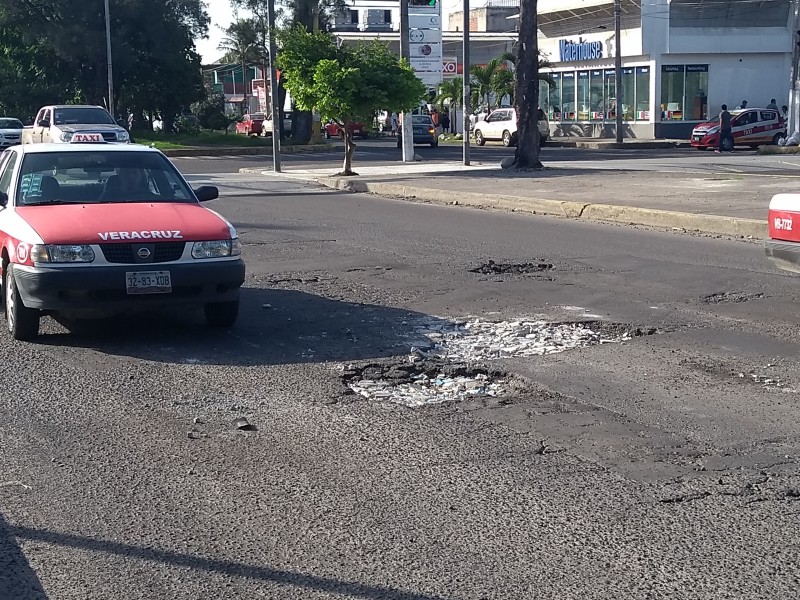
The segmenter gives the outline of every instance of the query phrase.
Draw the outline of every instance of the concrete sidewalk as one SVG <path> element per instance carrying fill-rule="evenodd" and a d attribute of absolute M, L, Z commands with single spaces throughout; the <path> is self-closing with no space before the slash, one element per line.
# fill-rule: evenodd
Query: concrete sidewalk
<path fill-rule="evenodd" d="M 338 177 L 338 168 L 292 169 L 277 175 L 266 169 L 239 169 L 244 173 L 258 173 L 316 182 L 331 188 L 435 203 L 464 205 L 554 215 L 562 217 L 681 229 L 729 236 L 767 238 L 766 216 L 770 198 L 777 193 L 792 191 L 797 180 L 782 177 L 756 176 L 734 173 L 703 173 L 661 172 L 575 166 L 547 168 L 541 172 L 519 173 L 504 171 L 496 164 L 474 163 L 468 167 L 455 163 L 429 163 L 417 162 L 384 166 L 355 166 L 360 177 Z"/>

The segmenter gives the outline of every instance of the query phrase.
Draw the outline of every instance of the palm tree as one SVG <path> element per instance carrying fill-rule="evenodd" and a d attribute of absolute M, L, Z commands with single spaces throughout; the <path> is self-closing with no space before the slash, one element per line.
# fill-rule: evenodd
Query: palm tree
<path fill-rule="evenodd" d="M 463 78 L 458 77 L 446 80 L 439 84 L 434 102 L 441 110 L 446 102 L 448 104 L 456 109 L 460 106 L 463 106 Z M 455 124 L 455 117 L 456 111 L 453 111 L 453 117 L 451 117 L 451 124 Z"/>
<path fill-rule="evenodd" d="M 239 19 L 224 30 L 226 35 L 218 45 L 218 49 L 226 52 L 224 60 L 241 64 L 243 75 L 243 104 L 247 108 L 247 63 L 259 62 L 262 53 L 262 46 L 259 42 L 259 35 L 257 23 L 252 19 Z"/>
<path fill-rule="evenodd" d="M 478 100 L 483 101 L 490 110 L 492 107 L 491 99 L 495 92 L 498 81 L 498 73 L 502 68 L 502 61 L 498 58 L 494 58 L 486 66 L 474 65 L 470 68 L 471 86 Z"/>
<path fill-rule="evenodd" d="M 509 95 L 511 99 L 511 104 L 514 105 L 514 91 L 515 83 L 514 83 L 517 60 L 517 53 L 513 52 L 505 52 L 500 56 L 500 60 L 506 63 L 510 63 L 509 71 L 511 75 L 509 82 L 502 83 L 499 91 L 504 92 L 503 95 Z M 546 57 L 540 49 L 538 63 L 538 80 L 547 82 L 549 86 L 554 87 L 556 82 L 549 73 L 542 71 L 552 69 L 554 66 Z"/>

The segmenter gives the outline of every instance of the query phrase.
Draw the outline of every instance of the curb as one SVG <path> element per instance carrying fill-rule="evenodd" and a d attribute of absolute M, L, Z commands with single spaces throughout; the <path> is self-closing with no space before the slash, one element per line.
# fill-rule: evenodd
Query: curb
<path fill-rule="evenodd" d="M 800 146 L 785 146 L 763 145 L 758 147 L 757 154 L 761 155 L 800 154 Z"/>
<path fill-rule="evenodd" d="M 166 149 L 160 151 L 167 157 L 221 156 L 240 156 L 263 155 L 272 155 L 272 149 L 271 145 L 263 145 L 265 146 L 243 147 L 210 147 L 191 147 L 175 149 Z M 282 146 L 280 150 L 281 154 L 297 154 L 310 152 L 327 151 L 333 151 L 336 147 L 330 144 L 319 144 L 317 145 L 289 146 Z"/>
<path fill-rule="evenodd" d="M 691 146 L 691 142 L 678 140 L 666 141 L 631 141 L 620 143 L 613 141 L 587 141 L 583 140 L 579 141 L 571 141 L 568 139 L 557 139 L 551 138 L 546 142 L 545 146 L 568 148 L 597 149 L 661 149 L 682 148 Z"/>
<path fill-rule="evenodd" d="M 768 228 L 766 220 L 751 219 L 616 205 L 574 202 L 496 194 L 488 195 L 471 192 L 457 192 L 397 184 L 365 182 L 341 177 L 310 177 L 286 174 L 291 178 L 315 182 L 329 188 L 357 193 L 366 193 L 388 197 L 396 197 L 446 205 L 458 205 L 551 215 L 564 218 L 601 221 L 666 228 L 675 228 L 712 234 L 759 239 L 768 239 Z M 239 173 L 254 173 L 275 176 L 271 171 L 242 168 Z"/>

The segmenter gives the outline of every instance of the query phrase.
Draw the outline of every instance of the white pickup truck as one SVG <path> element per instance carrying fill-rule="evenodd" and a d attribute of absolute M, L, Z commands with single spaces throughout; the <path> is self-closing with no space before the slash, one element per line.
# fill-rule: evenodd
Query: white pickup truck
<path fill-rule="evenodd" d="M 104 108 L 100 106 L 84 105 L 53 105 L 42 107 L 38 112 L 33 125 L 24 128 L 22 134 L 22 144 L 47 143 L 69 143 L 75 133 L 88 134 L 101 134 L 105 142 L 130 143 L 130 135 L 124 128 L 116 124 L 110 113 Z"/>

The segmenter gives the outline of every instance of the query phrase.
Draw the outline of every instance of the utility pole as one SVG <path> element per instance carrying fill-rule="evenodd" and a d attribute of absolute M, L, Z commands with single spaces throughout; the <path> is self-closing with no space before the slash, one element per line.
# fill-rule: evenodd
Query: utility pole
<path fill-rule="evenodd" d="M 108 110 L 116 122 L 114 104 L 113 79 L 111 45 L 110 18 L 109 5 L 109 0 L 104 0 L 105 10 L 106 47 L 107 53 L 107 69 L 108 91 Z"/>
<path fill-rule="evenodd" d="M 470 101 L 471 88 L 470 83 L 470 10 L 469 0 L 464 0 L 463 5 L 463 46 L 462 50 L 463 56 L 462 66 L 463 76 L 463 153 L 463 163 L 466 167 L 470 165 L 470 121 L 469 114 L 471 110 Z"/>
<path fill-rule="evenodd" d="M 270 100 L 272 116 L 272 127 L 273 171 L 277 173 L 281 171 L 280 140 L 280 132 L 282 129 L 280 122 L 279 97 L 277 86 L 277 78 L 275 64 L 275 55 L 276 51 L 274 35 L 275 31 L 275 0 L 268 0 L 269 51 L 270 91 Z"/>
<path fill-rule="evenodd" d="M 414 162 L 413 128 L 411 112 L 402 113 L 401 126 L 402 152 L 402 158 L 403 162 Z M 400 0 L 400 48 L 401 58 L 410 63 L 409 14 L 408 0 Z"/>
<path fill-rule="evenodd" d="M 623 88 L 622 83 L 622 57 L 620 48 L 621 46 L 621 0 L 615 0 L 614 12 L 615 18 L 615 96 L 616 100 L 615 113 L 615 123 L 616 143 L 620 144 L 623 143 L 623 121 L 621 92 Z"/>
<path fill-rule="evenodd" d="M 792 57 L 791 79 L 789 89 L 789 109 L 787 128 L 787 138 L 800 128 L 800 17 L 800 0 L 793 0 L 793 9 L 794 13 L 792 35 L 793 44 Z"/>

